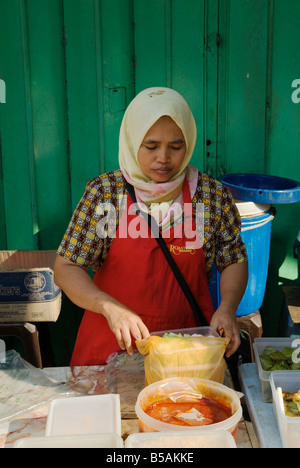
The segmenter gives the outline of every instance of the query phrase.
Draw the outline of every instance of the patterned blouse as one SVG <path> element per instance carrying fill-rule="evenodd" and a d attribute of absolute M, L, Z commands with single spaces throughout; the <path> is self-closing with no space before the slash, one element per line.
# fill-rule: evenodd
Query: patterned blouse
<path fill-rule="evenodd" d="M 119 222 L 120 205 L 126 201 L 127 192 L 124 179 L 120 170 L 108 172 L 91 180 L 87 185 L 84 194 L 76 208 L 58 250 L 58 254 L 84 267 L 92 267 L 94 274 L 105 260 L 114 237 L 110 233 Z M 240 237 L 241 222 L 238 211 L 229 190 L 219 182 L 204 173 L 199 172 L 197 189 L 192 201 L 194 218 L 196 214 L 196 203 L 202 203 L 204 207 L 204 230 L 203 249 L 205 257 L 207 274 L 210 281 L 212 270 L 214 261 L 220 273 L 229 265 L 233 263 L 242 263 L 247 261 L 247 255 L 245 246 Z M 113 207 L 114 217 L 108 216 L 102 209 L 104 205 Z M 101 235 L 99 231 L 99 225 L 104 218 L 108 221 L 102 228 L 106 231 L 106 235 Z"/>

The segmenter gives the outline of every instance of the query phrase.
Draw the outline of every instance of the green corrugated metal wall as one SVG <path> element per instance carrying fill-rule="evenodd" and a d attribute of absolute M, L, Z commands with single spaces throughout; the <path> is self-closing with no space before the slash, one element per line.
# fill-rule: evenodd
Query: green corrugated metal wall
<path fill-rule="evenodd" d="M 124 110 L 134 95 L 145 87 L 163 85 L 175 88 L 185 96 L 194 113 L 198 128 L 198 140 L 193 163 L 216 177 L 225 172 L 256 172 L 300 179 L 300 105 L 292 101 L 292 82 L 300 77 L 300 4 L 297 0 L 0 0 L 0 77 L 6 83 L 6 104 L 0 104 L 1 155 L 0 204 L 2 219 L 0 226 L 0 249 L 56 249 L 87 181 L 102 172 L 118 167 L 118 133 Z M 262 310 L 265 333 L 276 334 L 282 296 L 280 285 L 294 283 L 297 274 L 295 261 L 292 256 L 292 245 L 300 227 L 300 204 L 279 206 L 273 225 L 269 276 L 265 302 Z M 54 335 L 63 337 L 56 349 L 64 348 L 69 323 L 74 317 L 64 314 L 53 327 Z"/>

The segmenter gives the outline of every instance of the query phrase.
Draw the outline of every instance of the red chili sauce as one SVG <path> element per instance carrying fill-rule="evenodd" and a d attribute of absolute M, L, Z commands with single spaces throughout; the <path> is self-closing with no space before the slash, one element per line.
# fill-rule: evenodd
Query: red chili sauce
<path fill-rule="evenodd" d="M 220 403 L 212 400 L 209 398 L 204 396 L 200 399 L 186 402 L 175 402 L 170 399 L 166 399 L 148 406 L 144 411 L 149 416 L 162 422 L 184 426 L 189 426 L 193 425 L 202 426 L 220 422 L 225 420 L 232 415 L 231 409 Z M 179 413 L 185 413 L 190 410 L 196 410 L 201 413 L 205 419 L 200 420 L 188 423 L 184 421 L 184 418 L 178 418 Z"/>

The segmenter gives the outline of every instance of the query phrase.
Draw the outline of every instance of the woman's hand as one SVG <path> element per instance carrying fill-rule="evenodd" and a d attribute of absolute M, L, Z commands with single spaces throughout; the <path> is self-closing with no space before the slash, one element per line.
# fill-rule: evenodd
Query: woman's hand
<path fill-rule="evenodd" d="M 117 301 L 112 297 L 98 288 L 84 268 L 58 255 L 55 262 L 54 275 L 54 281 L 76 305 L 84 309 L 87 309 L 105 316 L 112 331 L 115 335 L 121 349 L 126 350 L 129 354 L 133 354 L 132 338 L 140 339 L 149 337 L 149 332 L 142 320 L 138 315 Z"/>
<path fill-rule="evenodd" d="M 132 337 L 136 340 L 138 340 L 149 337 L 149 330 L 138 315 L 113 299 L 111 298 L 102 304 L 102 313 L 107 320 L 110 328 L 115 335 L 119 345 L 122 350 L 126 350 L 131 356 L 134 352 L 132 340 Z"/>
<path fill-rule="evenodd" d="M 224 331 L 224 336 L 231 340 L 227 347 L 226 352 L 227 357 L 231 356 L 238 348 L 240 344 L 240 330 L 236 316 L 236 311 L 247 287 L 248 277 L 248 263 L 236 263 L 226 267 L 221 274 L 220 279 L 220 285 L 221 301 L 219 306 L 212 318 L 210 326 L 219 332 L 222 330 Z"/>
<path fill-rule="evenodd" d="M 210 326 L 218 332 L 223 332 L 223 336 L 230 339 L 230 343 L 228 345 L 226 349 L 226 357 L 230 357 L 238 348 L 240 344 L 240 329 L 236 317 L 235 310 L 226 309 L 221 303 L 219 307 L 216 311 L 213 316 L 211 321 Z"/>

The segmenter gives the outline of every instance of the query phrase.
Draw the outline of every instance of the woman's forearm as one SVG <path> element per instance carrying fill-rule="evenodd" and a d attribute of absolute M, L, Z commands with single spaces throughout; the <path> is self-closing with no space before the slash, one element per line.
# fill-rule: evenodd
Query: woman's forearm
<path fill-rule="evenodd" d="M 54 268 L 54 281 L 57 286 L 60 287 L 73 303 L 82 308 L 90 310 L 99 313 L 103 313 L 103 307 L 104 301 L 108 299 L 108 296 L 97 287 L 88 273 L 87 270 L 60 256 L 57 256 Z"/>
<path fill-rule="evenodd" d="M 222 305 L 232 310 L 234 314 L 235 314 L 241 300 L 242 300 L 245 290 L 247 286 L 248 278 L 248 263 L 236 263 L 230 265 L 224 269 L 220 277 L 220 289 L 221 301 Z"/>

